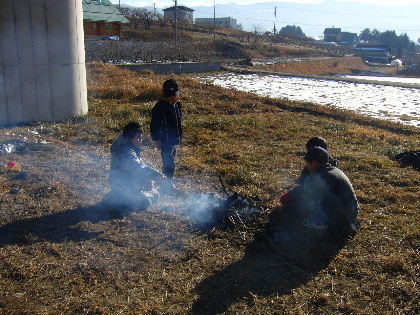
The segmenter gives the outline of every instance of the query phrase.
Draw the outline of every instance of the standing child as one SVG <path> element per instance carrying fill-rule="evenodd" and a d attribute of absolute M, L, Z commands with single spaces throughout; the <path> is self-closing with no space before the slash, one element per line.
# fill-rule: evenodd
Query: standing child
<path fill-rule="evenodd" d="M 182 109 L 179 94 L 180 90 L 178 84 L 173 78 L 164 82 L 162 93 L 162 98 L 153 106 L 150 130 L 152 138 L 155 142 L 156 146 L 161 152 L 163 166 L 162 169 L 163 174 L 169 179 L 173 179 L 176 166 L 176 147 L 181 143 L 183 131 L 182 124 Z"/>

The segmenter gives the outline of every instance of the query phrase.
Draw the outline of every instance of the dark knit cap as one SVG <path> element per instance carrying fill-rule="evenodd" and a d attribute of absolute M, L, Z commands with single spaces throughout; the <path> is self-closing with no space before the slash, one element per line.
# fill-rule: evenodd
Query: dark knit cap
<path fill-rule="evenodd" d="M 135 137 L 138 133 L 142 134 L 142 130 L 139 124 L 134 122 L 127 124 L 123 129 L 123 136 L 128 139 L 131 139 Z"/>
<path fill-rule="evenodd" d="M 324 150 L 328 150 L 327 146 L 327 142 L 324 138 L 316 136 L 311 138 L 307 141 L 306 146 L 307 152 L 310 148 L 315 147 L 320 147 L 326 149 Z"/>
<path fill-rule="evenodd" d="M 163 90 L 165 98 L 166 97 L 179 96 L 179 87 L 177 82 L 173 79 L 168 79 L 170 80 L 165 81 L 163 85 Z"/>
<path fill-rule="evenodd" d="M 304 158 L 305 160 L 309 162 L 313 162 L 314 160 L 318 161 L 321 165 L 327 164 L 329 160 L 329 155 L 328 151 L 321 147 L 317 146 L 316 146 L 309 149 Z"/>

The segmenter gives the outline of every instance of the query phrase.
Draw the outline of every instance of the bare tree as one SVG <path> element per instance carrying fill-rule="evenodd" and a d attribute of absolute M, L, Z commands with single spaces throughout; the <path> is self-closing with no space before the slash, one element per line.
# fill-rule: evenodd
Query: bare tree
<path fill-rule="evenodd" d="M 171 25 L 172 25 L 173 21 L 174 20 L 166 18 L 161 15 L 159 15 L 157 19 L 157 23 L 163 28 L 165 28 Z"/>
<path fill-rule="evenodd" d="M 145 26 L 146 29 L 150 29 L 151 25 L 153 25 L 153 24 L 155 20 L 155 13 L 146 9 L 139 9 L 139 14 L 144 26 Z"/>
<path fill-rule="evenodd" d="M 253 25 L 253 33 L 256 35 L 263 35 L 264 31 L 262 25 L 258 24 L 260 25 Z"/>
<path fill-rule="evenodd" d="M 138 8 L 127 6 L 122 6 L 120 10 L 123 14 L 126 17 L 131 21 L 131 25 L 135 28 L 133 29 L 138 29 L 140 25 L 144 26 L 146 29 L 150 29 L 151 27 L 155 22 L 157 20 L 161 19 L 161 15 L 152 11 L 148 10 L 144 8 Z"/>
<path fill-rule="evenodd" d="M 253 39 L 254 45 L 258 43 L 257 42 L 262 40 L 263 38 L 264 31 L 262 26 L 260 25 L 253 25 Z"/>

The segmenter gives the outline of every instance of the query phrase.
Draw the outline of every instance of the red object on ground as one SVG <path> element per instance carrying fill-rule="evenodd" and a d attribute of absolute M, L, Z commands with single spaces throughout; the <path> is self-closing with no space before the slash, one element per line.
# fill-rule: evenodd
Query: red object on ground
<path fill-rule="evenodd" d="M 18 163 L 14 161 L 9 161 L 7 164 L 7 168 L 11 169 L 12 168 Z"/>
<path fill-rule="evenodd" d="M 289 192 L 291 191 L 284 193 L 280 198 L 280 203 L 281 201 L 282 205 L 284 205 L 292 203 L 297 201 L 299 201 L 293 198 L 291 193 Z"/>

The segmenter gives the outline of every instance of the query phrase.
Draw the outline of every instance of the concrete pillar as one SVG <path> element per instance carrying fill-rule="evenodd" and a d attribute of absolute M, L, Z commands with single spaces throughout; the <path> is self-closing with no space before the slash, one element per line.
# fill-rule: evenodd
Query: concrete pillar
<path fill-rule="evenodd" d="M 87 113 L 87 99 L 82 0 L 0 0 L 0 125 L 9 125 L 39 121 L 62 121 L 77 115 L 83 115 Z"/>

